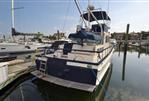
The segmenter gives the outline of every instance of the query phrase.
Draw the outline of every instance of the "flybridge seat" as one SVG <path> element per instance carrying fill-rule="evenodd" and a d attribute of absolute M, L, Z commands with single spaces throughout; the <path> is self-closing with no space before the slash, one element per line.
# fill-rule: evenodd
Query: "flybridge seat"
<path fill-rule="evenodd" d="M 83 30 L 78 31 L 77 33 L 73 33 L 68 36 L 68 38 L 69 38 L 78 42 L 82 42 L 80 41 L 87 42 L 100 43 L 102 42 L 102 39 L 100 35 L 97 35 L 91 32 L 87 32 Z"/>
<path fill-rule="evenodd" d="M 63 50 L 63 54 L 66 55 L 70 52 L 72 51 L 73 43 L 65 43 L 64 46 Z"/>
<path fill-rule="evenodd" d="M 97 20 L 106 20 L 110 21 L 111 19 L 110 18 L 105 11 L 91 11 L 94 16 L 95 16 Z M 91 22 L 96 20 L 94 18 L 91 14 L 89 19 L 88 17 L 88 13 L 84 13 L 83 16 L 83 17 L 85 20 Z"/>
<path fill-rule="evenodd" d="M 67 41 L 55 41 L 54 44 L 53 42 L 51 46 L 46 48 L 44 54 L 49 54 L 53 53 L 58 49 L 60 45 L 67 43 L 69 42 Z"/>

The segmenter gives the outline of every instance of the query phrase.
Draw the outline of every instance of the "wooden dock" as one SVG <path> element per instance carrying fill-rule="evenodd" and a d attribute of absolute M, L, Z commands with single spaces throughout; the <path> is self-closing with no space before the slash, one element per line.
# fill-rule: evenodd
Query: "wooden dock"
<path fill-rule="evenodd" d="M 15 64 L 9 65 L 8 68 L 8 79 L 0 84 L 0 90 L 1 90 L 11 83 L 12 82 L 21 76 L 31 72 L 35 69 L 32 67 L 31 68 L 32 62 L 22 62 L 24 63 L 21 62 L 17 64 Z"/>

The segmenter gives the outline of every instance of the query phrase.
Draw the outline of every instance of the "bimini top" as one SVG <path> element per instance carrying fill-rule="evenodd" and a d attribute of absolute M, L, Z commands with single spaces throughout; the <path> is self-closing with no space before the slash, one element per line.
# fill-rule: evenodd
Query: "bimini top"
<path fill-rule="evenodd" d="M 97 20 L 109 20 L 110 22 L 110 18 L 105 11 L 92 11 L 93 15 L 95 16 Z M 88 19 L 88 13 L 84 13 L 83 16 L 84 19 L 88 21 L 90 22 L 95 21 L 94 17 L 91 15 L 90 14 L 90 19 Z M 89 20 L 90 20 L 91 21 L 89 21 Z"/>
<path fill-rule="evenodd" d="M 90 42 L 88 41 L 93 42 L 100 43 L 102 39 L 100 35 L 97 35 L 91 32 L 87 32 L 83 30 L 81 30 L 76 33 L 72 33 L 67 37 L 74 40 L 77 39 L 84 40 Z"/>

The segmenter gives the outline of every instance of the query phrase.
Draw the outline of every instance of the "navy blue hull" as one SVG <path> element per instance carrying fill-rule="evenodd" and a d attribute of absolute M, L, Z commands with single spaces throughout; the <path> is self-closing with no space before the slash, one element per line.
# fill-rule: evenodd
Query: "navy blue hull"
<path fill-rule="evenodd" d="M 94 85 L 96 84 L 96 80 L 97 70 L 95 69 L 85 68 L 81 67 L 71 66 L 66 65 L 67 61 L 63 59 L 52 58 L 48 58 L 47 63 L 47 68 L 46 72 L 47 71 L 46 73 L 49 75 L 57 77 L 63 79 L 72 81 L 82 83 Z M 41 60 L 36 59 L 36 65 L 37 69 L 39 69 L 40 63 Z"/>

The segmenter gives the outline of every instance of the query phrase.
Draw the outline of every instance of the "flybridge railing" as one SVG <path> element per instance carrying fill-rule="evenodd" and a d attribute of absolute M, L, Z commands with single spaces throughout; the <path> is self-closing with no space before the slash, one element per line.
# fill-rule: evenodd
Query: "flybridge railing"
<path fill-rule="evenodd" d="M 108 55 L 109 55 L 112 50 L 114 46 L 110 46 L 99 51 L 99 52 L 97 52 L 98 53 L 98 56 L 100 59 L 102 59 Z M 111 49 L 110 48 L 111 48 Z M 110 50 L 109 49 L 110 49 Z"/>

